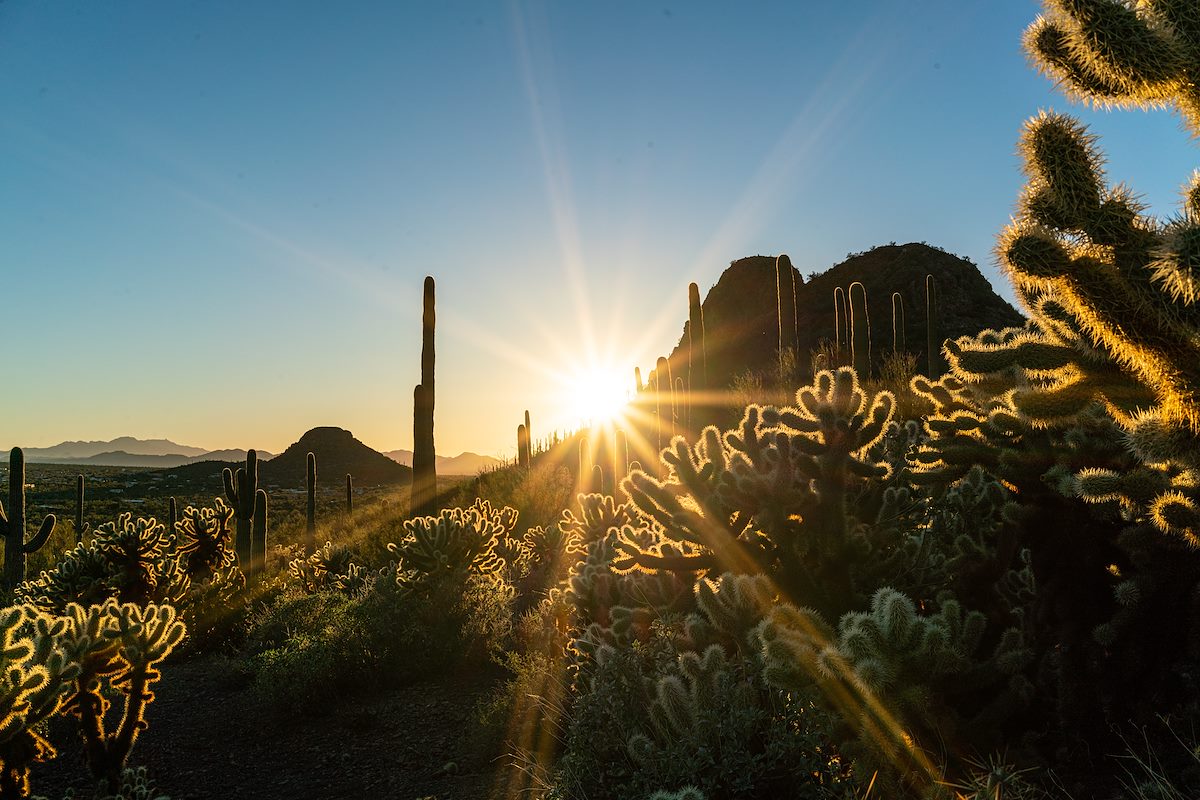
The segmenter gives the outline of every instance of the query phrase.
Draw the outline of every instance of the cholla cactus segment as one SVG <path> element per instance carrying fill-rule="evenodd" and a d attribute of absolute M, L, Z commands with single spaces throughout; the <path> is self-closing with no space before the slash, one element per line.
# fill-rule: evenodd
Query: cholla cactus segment
<path fill-rule="evenodd" d="M 388 549 L 399 558 L 395 581 L 404 591 L 409 592 L 445 581 L 461 581 L 472 575 L 494 575 L 504 568 L 504 562 L 496 554 L 495 549 L 500 537 L 507 535 L 504 523 L 508 516 L 493 511 L 489 517 L 475 507 L 468 509 L 457 508 L 444 510 L 436 517 L 420 517 L 404 522 L 405 536 L 400 542 L 389 544 Z"/>
<path fill-rule="evenodd" d="M 1077 323 L 1088 339 L 1130 378 L 1155 394 L 1159 410 L 1165 417 L 1182 421 L 1195 435 L 1200 432 L 1200 320 L 1187 312 L 1192 269 L 1190 222 L 1184 220 L 1164 231 L 1120 188 L 1106 190 L 1093 140 L 1072 118 L 1045 113 L 1028 123 L 1022 143 L 1031 183 L 1016 220 L 1003 235 L 998 246 L 1001 260 L 1018 285 L 1055 299 Z"/>
<path fill-rule="evenodd" d="M 1111 0 L 1049 0 L 1045 13 L 1026 31 L 1025 46 L 1037 65 L 1074 97 L 1104 107 L 1115 105 L 1145 107 L 1175 105 L 1193 131 L 1200 129 L 1200 100 L 1193 78 L 1200 66 L 1200 14 L 1188 0 L 1161 0 L 1137 4 Z"/>

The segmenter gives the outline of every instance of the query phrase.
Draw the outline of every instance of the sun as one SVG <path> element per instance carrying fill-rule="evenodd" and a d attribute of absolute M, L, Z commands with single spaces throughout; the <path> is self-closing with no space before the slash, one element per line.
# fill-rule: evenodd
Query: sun
<path fill-rule="evenodd" d="M 566 415 L 582 424 L 601 424 L 611 422 L 620 417 L 629 401 L 632 390 L 632 381 L 625 371 L 598 365 L 592 365 L 574 369 L 565 377 L 565 390 Z"/>

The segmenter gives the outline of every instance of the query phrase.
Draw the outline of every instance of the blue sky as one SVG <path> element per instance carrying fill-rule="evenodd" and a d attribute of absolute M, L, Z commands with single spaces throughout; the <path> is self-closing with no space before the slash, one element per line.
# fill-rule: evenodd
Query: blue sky
<path fill-rule="evenodd" d="M 0 445 L 44 446 L 66 439 L 164 436 L 192 446 L 281 449 L 314 425 L 340 425 L 379 450 L 411 446 L 411 388 L 419 381 L 420 285 L 426 273 L 438 279 L 438 452 L 510 453 L 523 409 L 530 408 L 536 432 L 573 424 L 569 373 L 594 368 L 628 376 L 668 351 L 682 331 L 689 280 L 709 288 L 729 262 L 744 255 L 788 252 L 802 272 L 822 269 L 876 244 L 924 240 L 976 261 L 1006 297 L 990 251 L 1022 185 L 1015 145 L 1021 123 L 1040 108 L 1071 105 L 1027 65 L 1018 42 L 1038 3 L 929 0 L 828 3 L 466 3 L 6 0 L 0 3 L 0 305 L 5 386 L 0 405 Z M 1196 160 L 1195 147 L 1170 113 L 1094 113 L 1074 107 L 1101 138 L 1114 180 L 1126 181 L 1160 213 L 1168 214 Z"/>

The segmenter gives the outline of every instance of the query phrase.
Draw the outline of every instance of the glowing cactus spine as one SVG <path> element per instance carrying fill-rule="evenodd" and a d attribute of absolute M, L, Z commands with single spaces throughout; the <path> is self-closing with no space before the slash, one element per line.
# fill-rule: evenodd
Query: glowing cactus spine
<path fill-rule="evenodd" d="M 225 468 L 222 473 L 225 494 L 230 506 L 234 509 L 236 522 L 235 546 L 238 557 L 238 562 L 244 572 L 251 573 L 255 569 L 252 528 L 258 491 L 258 475 L 256 450 L 250 448 L 247 452 L 245 467 L 237 470 L 236 475 L 230 468 Z"/>
<path fill-rule="evenodd" d="M 316 532 L 316 458 L 314 453 L 310 452 L 307 455 L 306 483 L 307 495 L 305 541 L 306 552 L 310 554 L 315 550 Z"/>
<path fill-rule="evenodd" d="M 56 521 L 55 515 L 49 514 L 43 520 L 36 534 L 29 540 L 25 541 L 26 527 L 25 467 L 23 451 L 17 446 L 10 451 L 9 468 L 9 508 L 6 516 L 4 506 L 0 502 L 0 533 L 5 539 L 5 555 L 4 574 L 6 587 L 12 589 L 25 580 L 26 556 L 35 552 L 43 546 L 53 531 Z"/>
<path fill-rule="evenodd" d="M 433 515 L 437 489 L 434 430 L 435 382 L 435 286 L 433 277 L 427 276 L 424 281 L 422 327 L 421 382 L 414 390 L 414 439 L 413 478 L 411 498 L 412 514 L 416 516 Z"/>

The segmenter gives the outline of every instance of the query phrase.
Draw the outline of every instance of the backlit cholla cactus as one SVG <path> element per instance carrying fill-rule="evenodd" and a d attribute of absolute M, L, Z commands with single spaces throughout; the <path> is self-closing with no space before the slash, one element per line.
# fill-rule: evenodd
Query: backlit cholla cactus
<path fill-rule="evenodd" d="M 775 607 L 758 629 L 763 645 L 767 681 L 794 692 L 813 690 L 834 712 L 840 747 L 866 775 L 874 773 L 886 792 L 898 791 L 901 785 L 927 792 L 940 782 L 942 775 L 932 764 L 942 752 L 961 753 L 969 747 L 994 747 L 1000 724 L 1030 701 L 1034 690 L 1024 672 L 1034 656 L 1019 628 L 1007 628 L 994 645 L 984 644 L 989 624 L 983 613 L 966 610 L 948 594 L 939 601 L 937 613 L 920 613 L 910 597 L 885 586 L 874 594 L 868 610 L 843 615 L 835 632 L 818 612 L 786 603 Z"/>
<path fill-rule="evenodd" d="M 145 711 L 154 698 L 152 686 L 161 677 L 157 667 L 183 639 L 187 629 L 172 606 L 151 604 L 144 607 L 111 601 L 85 608 L 74 603 L 67 608 L 65 618 L 69 624 L 63 636 L 62 647 L 68 659 L 79 665 L 65 710 L 78 717 L 88 766 L 94 778 L 105 781 L 110 792 L 120 787 L 127 759 L 139 735 L 147 726 Z M 120 698 L 120 713 L 115 720 L 108 715 L 115 696 Z"/>
<path fill-rule="evenodd" d="M 66 553 L 55 568 L 43 571 L 38 577 L 19 586 L 16 591 L 17 598 L 51 612 L 63 614 L 69 603 L 92 605 L 110 598 L 123 603 L 147 604 L 153 602 L 180 603 L 190 585 L 189 575 L 172 549 L 172 541 L 163 525 L 152 519 L 134 518 L 125 512 L 116 521 L 99 526 L 89 543 L 78 545 Z"/>
<path fill-rule="evenodd" d="M 43 722 L 58 714 L 69 695 L 81 666 L 68 657 L 61 647 L 61 639 L 68 626 L 67 620 L 46 615 L 28 606 L 13 606 L 0 611 L 0 703 L 0 798 L 29 797 L 29 773 L 32 765 L 47 761 L 56 756 L 56 749 L 45 737 Z"/>
<path fill-rule="evenodd" d="M 1150 216 L 1128 187 L 1107 184 L 1097 140 L 1073 118 L 1047 111 L 1028 121 L 1020 142 L 1029 181 L 1014 219 L 997 244 L 999 259 L 1031 317 L 1027 326 L 947 343 L 946 352 L 962 393 L 996 403 L 993 409 L 974 407 L 957 423 L 944 412 L 921 464 L 926 475 L 979 464 L 1016 491 L 1009 518 L 1027 548 L 1039 595 L 1037 614 L 1053 647 L 1058 717 L 1079 736 L 1088 739 L 1150 706 L 1195 696 L 1195 653 L 1200 651 L 1200 631 L 1192 621 L 1200 584 L 1200 336 L 1200 173 L 1186 182 L 1180 213 L 1165 222 Z M 1200 10 L 1192 1 L 1154 0 L 1134 4 L 1115 0 L 1051 0 L 1025 39 L 1033 59 L 1072 94 L 1102 106 L 1176 107 L 1194 134 L 1199 132 Z M 990 457 L 972 457 L 967 437 L 997 445 Z M 1062 502 L 1054 496 L 1081 499 L 1089 505 Z"/>
<path fill-rule="evenodd" d="M 796 408 L 748 407 L 739 428 L 723 434 L 708 427 L 694 449 L 679 437 L 662 457 L 670 472 L 663 481 L 636 471 L 621 484 L 643 516 L 651 522 L 660 542 L 648 546 L 627 536 L 616 542 L 625 557 L 615 566 L 686 574 L 731 572 L 769 574 L 788 596 L 801 597 L 835 615 L 854 606 L 851 566 L 856 522 L 849 510 L 852 493 L 865 488 L 869 479 L 888 477 L 892 468 L 874 452 L 895 409 L 893 396 L 885 391 L 869 397 L 860 387 L 852 368 L 818 372 L 813 384 L 798 391 Z M 878 509 L 877 499 L 854 497 L 856 507 Z M 663 552 L 665 545 L 682 552 Z"/>
<path fill-rule="evenodd" d="M 289 573 L 304 592 L 310 594 L 326 591 L 338 592 L 351 597 L 363 596 L 369 589 L 374 578 L 367 569 L 353 561 L 354 556 L 351 550 L 344 546 L 336 546 L 329 541 L 306 557 L 292 560 L 288 566 Z"/>
<path fill-rule="evenodd" d="M 146 729 L 145 711 L 154 698 L 151 687 L 159 678 L 157 666 L 181 640 L 186 630 L 172 607 L 151 605 L 143 608 L 110 600 L 86 608 L 72 603 L 61 616 L 50 615 L 28 606 L 15 606 L 0 610 L 0 781 L 0 798 L 28 798 L 30 768 L 57 755 L 54 747 L 46 738 L 45 721 L 63 713 L 79 717 L 85 759 L 94 777 L 105 782 L 109 794 L 120 789 L 126 761 L 141 732 Z M 121 698 L 121 713 L 115 721 L 107 715 L 114 698 Z"/>
<path fill-rule="evenodd" d="M 182 566 L 192 580 L 206 580 L 217 572 L 232 567 L 237 560 L 230 528 L 230 522 L 234 515 L 234 510 L 225 504 L 220 498 L 216 498 L 212 508 L 197 508 L 189 505 L 183 512 L 183 519 L 178 523 L 173 543 L 173 549 L 182 562 Z"/>
<path fill-rule="evenodd" d="M 465 582 L 470 576 L 495 576 L 506 566 L 494 550 L 505 530 L 502 521 L 484 515 L 476 508 L 465 509 L 455 508 L 441 511 L 436 517 L 420 517 L 404 522 L 405 537 L 399 542 L 389 544 L 388 548 L 398 559 L 395 581 L 404 593 L 418 591 L 425 587 Z"/>

